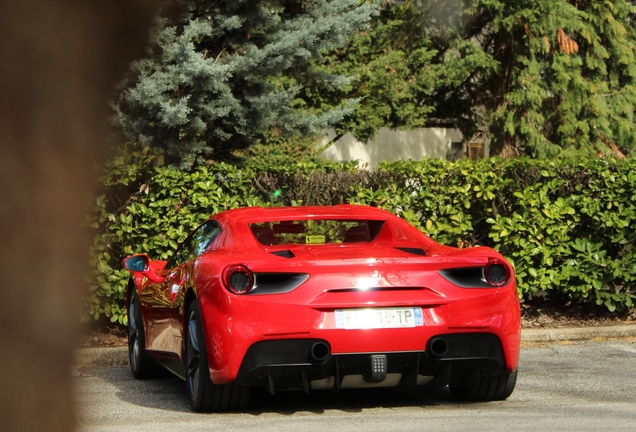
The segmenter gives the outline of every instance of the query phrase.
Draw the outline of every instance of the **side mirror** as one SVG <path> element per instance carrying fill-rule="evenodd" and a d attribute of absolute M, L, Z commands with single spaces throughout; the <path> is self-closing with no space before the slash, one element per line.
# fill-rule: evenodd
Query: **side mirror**
<path fill-rule="evenodd" d="M 149 266 L 150 262 L 148 255 L 134 255 L 124 259 L 123 264 L 125 269 L 132 272 L 145 272 L 149 270 Z"/>
<path fill-rule="evenodd" d="M 133 273 L 141 274 L 149 279 L 153 282 L 160 283 L 166 278 L 156 273 L 161 267 L 161 262 L 155 261 L 151 261 L 147 255 L 143 254 L 138 255 L 133 255 L 128 257 L 123 260 L 123 265 L 125 269 Z"/>

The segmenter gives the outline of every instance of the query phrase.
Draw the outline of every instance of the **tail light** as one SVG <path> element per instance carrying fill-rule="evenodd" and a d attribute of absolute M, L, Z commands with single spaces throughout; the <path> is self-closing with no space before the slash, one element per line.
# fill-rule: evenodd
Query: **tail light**
<path fill-rule="evenodd" d="M 487 264 L 484 269 L 484 277 L 489 284 L 496 287 L 500 287 L 505 285 L 508 283 L 510 276 L 510 272 L 508 266 L 500 261 L 496 259 L 492 259 Z"/>
<path fill-rule="evenodd" d="M 231 265 L 226 267 L 223 273 L 223 283 L 229 291 L 235 294 L 244 294 L 250 291 L 254 284 L 254 277 L 251 271 L 245 265 Z"/>

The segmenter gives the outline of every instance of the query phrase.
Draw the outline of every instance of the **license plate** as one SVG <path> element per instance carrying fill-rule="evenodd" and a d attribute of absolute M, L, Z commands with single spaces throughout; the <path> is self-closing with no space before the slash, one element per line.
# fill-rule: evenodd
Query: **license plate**
<path fill-rule="evenodd" d="M 405 328 L 419 326 L 423 326 L 422 309 L 418 307 L 410 307 L 406 308 L 378 308 L 356 309 L 347 309 L 335 310 L 336 324 L 336 328 L 353 329 L 395 328 Z"/>

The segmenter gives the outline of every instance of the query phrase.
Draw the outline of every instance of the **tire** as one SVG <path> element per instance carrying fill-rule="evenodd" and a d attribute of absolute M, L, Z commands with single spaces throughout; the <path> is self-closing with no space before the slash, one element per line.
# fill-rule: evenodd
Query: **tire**
<path fill-rule="evenodd" d="M 129 359 L 132 372 L 135 378 L 140 379 L 151 378 L 155 376 L 159 366 L 150 356 L 145 348 L 145 335 L 139 300 L 135 288 L 131 287 L 131 295 L 128 308 L 128 339 Z"/>
<path fill-rule="evenodd" d="M 206 345 L 198 303 L 194 301 L 188 307 L 185 336 L 185 354 L 184 352 L 187 391 L 191 402 L 191 406 L 194 411 L 201 412 L 231 411 L 245 408 L 249 402 L 250 388 L 231 383 L 219 385 L 213 383 L 210 378 Z"/>
<path fill-rule="evenodd" d="M 517 377 L 517 369 L 511 373 L 505 373 L 489 377 L 481 378 L 477 385 L 468 387 L 460 386 L 449 386 L 451 393 L 456 400 L 463 401 L 469 401 L 474 402 L 481 401 L 485 402 L 488 401 L 505 400 L 511 395 L 515 388 Z"/>

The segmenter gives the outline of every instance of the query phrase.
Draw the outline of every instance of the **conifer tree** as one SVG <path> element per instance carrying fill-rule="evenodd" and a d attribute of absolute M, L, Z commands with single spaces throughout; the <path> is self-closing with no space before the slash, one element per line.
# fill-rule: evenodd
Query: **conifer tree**
<path fill-rule="evenodd" d="M 350 101 L 343 101 L 329 110 L 309 112 L 297 104 L 296 95 L 302 82 L 294 77 L 311 73 L 313 61 L 328 51 L 342 46 L 355 34 L 364 28 L 371 16 L 376 12 L 380 0 L 180 0 L 174 10 L 165 10 L 158 20 L 147 57 L 133 64 L 130 75 L 121 85 L 114 103 L 115 121 L 127 138 L 161 150 L 166 163 L 186 168 L 253 143 L 268 133 L 276 135 L 310 134 L 335 122 L 352 109 Z M 336 88 L 347 84 L 347 78 L 334 74 L 319 73 L 321 86 Z"/>
<path fill-rule="evenodd" d="M 428 117 L 452 119 L 469 138 L 477 129 L 489 132 L 492 139 L 491 153 L 506 155 L 524 154 L 536 157 L 550 157 L 569 149 L 591 154 L 612 151 L 632 152 L 636 144 L 636 129 L 633 119 L 636 102 L 636 29 L 633 19 L 636 8 L 632 2 L 625 0 L 406 0 L 399 5 L 390 3 L 373 22 L 371 31 L 358 34 L 353 42 L 323 62 L 324 70 L 355 75 L 355 81 L 341 97 L 359 95 L 365 97 L 352 113 L 338 124 L 341 131 L 352 130 L 363 140 L 369 139 L 380 126 L 408 128 L 423 125 Z M 318 96 L 306 89 L 308 103 L 327 107 L 336 106 L 338 93 L 315 92 Z"/>
<path fill-rule="evenodd" d="M 528 154 L 540 157 L 557 155 L 562 149 L 576 149 L 594 153 L 620 149 L 624 152 L 631 152 L 636 142 L 636 128 L 633 121 L 634 109 L 636 105 L 636 29 L 633 22 L 633 15 L 636 11 L 633 2 L 622 0 L 595 1 L 591 0 L 479 0 L 473 2 L 474 17 L 487 17 L 488 24 L 481 27 L 479 31 L 483 38 L 482 48 L 500 64 L 497 73 L 484 83 L 483 92 L 491 95 L 486 104 L 492 114 L 490 127 L 494 141 L 494 152 L 509 154 Z"/>

